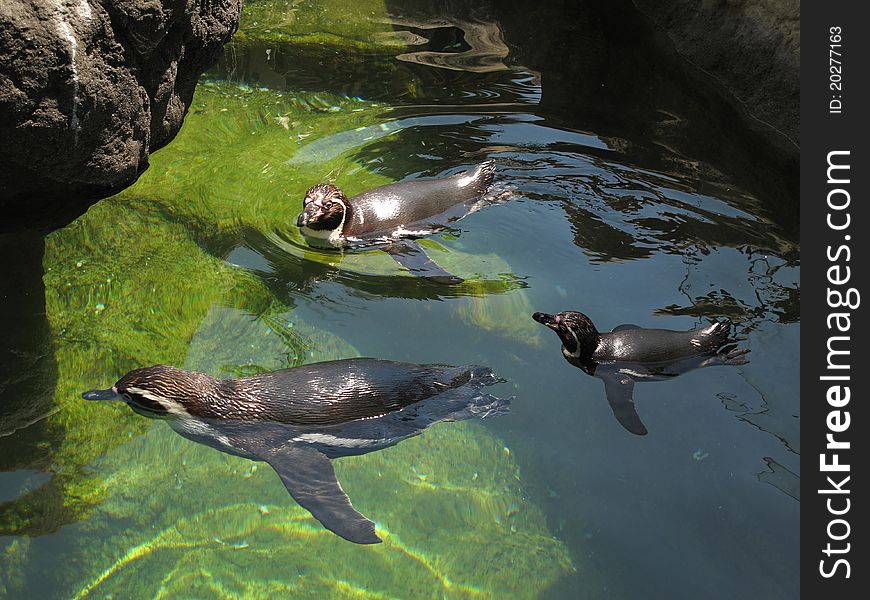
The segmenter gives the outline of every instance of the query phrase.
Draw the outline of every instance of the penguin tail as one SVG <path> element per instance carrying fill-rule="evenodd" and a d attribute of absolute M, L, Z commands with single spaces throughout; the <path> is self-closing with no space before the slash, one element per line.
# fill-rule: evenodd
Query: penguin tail
<path fill-rule="evenodd" d="M 478 165 L 477 169 L 479 182 L 484 192 L 492 184 L 496 170 L 496 164 L 493 159 L 489 159 Z"/>
<path fill-rule="evenodd" d="M 471 177 L 471 185 L 468 189 L 478 196 L 486 195 L 493 182 L 496 169 L 496 165 L 494 160 L 490 159 L 483 162 L 461 174 L 464 179 Z M 476 203 L 470 207 L 472 212 L 480 207 Z"/>
<path fill-rule="evenodd" d="M 701 338 L 711 351 L 718 352 L 727 352 L 733 349 L 739 341 L 745 339 L 745 337 L 734 335 L 734 324 L 729 320 L 723 320 L 712 324 L 702 331 L 702 336 Z"/>
<path fill-rule="evenodd" d="M 487 418 L 507 413 L 511 402 L 512 398 L 505 399 L 480 391 L 483 387 L 505 382 L 506 380 L 496 376 L 489 367 L 477 365 L 462 366 L 460 372 L 454 372 L 454 376 L 448 388 L 436 396 L 426 401 L 426 412 L 430 421 L 447 420 L 456 421 L 477 418 Z"/>
<path fill-rule="evenodd" d="M 474 190 L 476 194 L 476 198 L 466 203 L 469 214 L 486 207 L 504 203 L 519 196 L 516 186 L 503 181 L 494 182 L 496 167 L 495 161 L 490 159 L 478 165 L 474 172 L 475 181 Z"/>

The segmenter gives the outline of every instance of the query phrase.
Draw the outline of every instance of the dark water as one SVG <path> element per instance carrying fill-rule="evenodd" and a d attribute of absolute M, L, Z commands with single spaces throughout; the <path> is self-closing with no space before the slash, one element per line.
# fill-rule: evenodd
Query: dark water
<path fill-rule="evenodd" d="M 180 138 L 160 152 L 138 186 L 102 203 L 42 244 L 4 238 L 4 253 L 20 275 L 7 279 L 8 354 L 40 377 L 4 375 L 0 475 L 0 597 L 196 594 L 205 597 L 333 594 L 341 597 L 792 598 L 798 596 L 799 436 L 799 277 L 796 194 L 789 165 L 700 75 L 691 75 L 629 7 L 546 7 L 532 20 L 513 7 L 455 4 L 430 9 L 392 2 L 372 18 L 365 3 L 333 23 L 339 33 L 301 41 L 279 35 L 283 23 L 322 18 L 313 4 L 252 2 L 237 40 L 203 81 Z M 230 376 L 254 368 L 277 368 L 309 360 L 354 355 L 413 361 L 486 364 L 508 380 L 495 393 L 516 396 L 510 414 L 480 425 L 448 424 L 366 462 L 348 463 L 346 488 L 357 506 L 397 537 L 382 545 L 402 549 L 402 561 L 384 549 L 370 550 L 266 522 L 293 505 L 271 473 L 180 439 L 161 424 L 100 407 L 83 409 L 74 392 L 107 384 L 135 366 L 164 362 Z M 409 277 L 380 252 L 343 257 L 307 248 L 292 226 L 306 186 L 328 178 L 354 193 L 380 183 L 452 173 L 486 158 L 496 160 L 498 181 L 513 188 L 512 200 L 473 214 L 425 247 L 434 260 L 470 281 L 451 288 Z M 638 384 L 633 397 L 649 435 L 633 436 L 615 422 L 601 383 L 563 361 L 556 336 L 530 319 L 533 311 L 582 310 L 605 332 L 622 323 L 684 330 L 729 317 L 751 351 L 747 366 L 699 369 L 670 381 Z M 401 495 L 402 472 L 420 496 Z M 315 542 L 319 563 L 304 555 Z"/>

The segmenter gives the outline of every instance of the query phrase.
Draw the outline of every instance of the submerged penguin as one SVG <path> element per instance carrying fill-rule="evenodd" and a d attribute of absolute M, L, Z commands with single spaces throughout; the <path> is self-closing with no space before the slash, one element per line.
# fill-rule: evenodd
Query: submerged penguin
<path fill-rule="evenodd" d="M 647 430 L 636 412 L 633 397 L 634 382 L 667 380 L 694 369 L 716 365 L 741 365 L 749 362 L 745 356 L 750 349 L 736 349 L 737 338 L 731 337 L 731 325 L 729 321 L 716 322 L 706 327 L 685 331 L 642 328 L 636 325 L 626 324 L 615 327 L 611 333 L 600 333 L 586 314 L 574 311 L 566 311 L 553 315 L 537 312 L 532 315 L 533 319 L 556 332 L 562 342 L 562 353 L 568 362 L 604 382 L 607 400 L 618 422 L 631 433 L 645 435 Z"/>
<path fill-rule="evenodd" d="M 347 248 L 381 246 L 403 266 L 415 274 L 444 283 L 460 283 L 462 279 L 448 273 L 432 262 L 412 239 L 436 232 L 484 206 L 497 202 L 499 198 L 487 195 L 494 177 L 495 161 L 488 160 L 469 170 L 445 178 L 406 181 L 375 188 L 349 199 L 333 184 L 318 184 L 308 190 L 303 202 L 303 210 L 297 218 L 297 225 L 310 244 L 323 247 Z"/>
<path fill-rule="evenodd" d="M 120 400 L 144 416 L 167 419 L 172 428 L 185 437 L 234 455 L 269 463 L 278 474 L 291 496 L 327 528 L 350 542 L 365 544 L 380 543 L 373 522 L 355 510 L 339 483 L 329 459 L 384 449 L 417 434 L 438 421 L 485 418 L 507 412 L 510 401 L 481 392 L 481 388 L 501 381 L 487 367 L 414 364 L 366 358 L 357 358 L 311 364 L 232 380 L 218 380 L 208 375 L 163 365 L 137 369 L 125 374 L 111 389 L 86 391 L 82 397 L 88 400 Z"/>

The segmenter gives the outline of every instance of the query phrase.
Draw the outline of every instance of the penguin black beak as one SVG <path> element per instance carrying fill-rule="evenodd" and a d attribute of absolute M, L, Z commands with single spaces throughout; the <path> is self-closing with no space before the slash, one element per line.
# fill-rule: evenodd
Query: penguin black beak
<path fill-rule="evenodd" d="M 322 207 L 313 202 L 303 204 L 303 210 L 299 215 L 296 222 L 297 227 L 310 226 L 319 222 L 319 221 L 323 216 L 324 212 Z"/>
<path fill-rule="evenodd" d="M 537 312 L 532 315 L 533 319 L 539 323 L 544 325 L 553 330 L 558 332 L 559 326 L 559 320 L 558 316 L 554 316 L 549 314 L 540 312 Z"/>
<path fill-rule="evenodd" d="M 124 400 L 117 392 L 114 387 L 104 390 L 91 390 L 83 393 L 82 397 L 87 400 L 97 401 L 114 400 Z"/>

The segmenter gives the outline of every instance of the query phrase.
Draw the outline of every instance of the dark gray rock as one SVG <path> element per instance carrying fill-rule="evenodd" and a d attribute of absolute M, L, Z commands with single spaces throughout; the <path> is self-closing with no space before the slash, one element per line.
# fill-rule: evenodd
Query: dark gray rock
<path fill-rule="evenodd" d="M 795 144 L 799 144 L 800 0 L 634 0 L 636 5 L 659 27 L 667 33 L 675 48 L 682 56 L 718 80 L 740 100 L 748 113 L 780 132 Z"/>
<path fill-rule="evenodd" d="M 127 187 L 147 168 L 149 153 L 167 144 L 179 131 L 199 75 L 218 58 L 238 25 L 243 0 L 0 0 L 0 205 L 0 230 L 24 226 L 45 231 L 63 225 L 86 209 L 91 202 Z"/>

